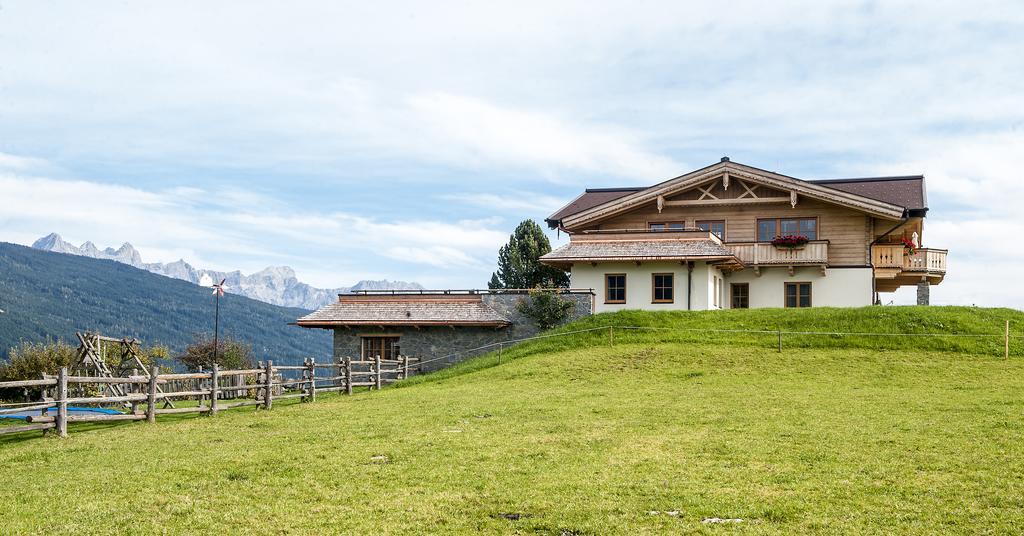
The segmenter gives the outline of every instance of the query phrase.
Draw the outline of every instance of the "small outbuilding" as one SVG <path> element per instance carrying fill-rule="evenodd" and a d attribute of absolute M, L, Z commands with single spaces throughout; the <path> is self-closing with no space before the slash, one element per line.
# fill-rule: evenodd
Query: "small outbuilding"
<path fill-rule="evenodd" d="M 416 357 L 425 362 L 424 370 L 435 370 L 494 349 L 493 345 L 505 341 L 512 341 L 536 335 L 539 331 L 534 321 L 520 311 L 520 304 L 532 299 L 528 290 L 450 290 L 366 291 L 340 295 L 337 301 L 299 319 L 296 325 L 306 328 L 329 329 L 333 331 L 333 358 L 371 359 L 379 355 L 382 359 L 395 359 L 400 355 Z M 559 297 L 573 303 L 567 321 L 591 314 L 594 307 L 594 292 L 590 289 L 558 289 Z"/>

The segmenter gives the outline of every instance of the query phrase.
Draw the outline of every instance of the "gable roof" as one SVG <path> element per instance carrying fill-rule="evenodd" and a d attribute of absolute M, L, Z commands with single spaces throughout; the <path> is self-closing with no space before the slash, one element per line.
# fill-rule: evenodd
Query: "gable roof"
<path fill-rule="evenodd" d="M 646 187 L 622 187 L 618 188 L 600 188 L 586 189 L 582 194 L 544 220 L 553 228 L 558 225 L 557 224 L 563 217 L 581 212 L 594 207 L 623 197 L 630 194 L 646 189 Z M 556 225 L 551 225 L 554 221 Z"/>
<path fill-rule="evenodd" d="M 422 326 L 426 325 L 503 327 L 511 324 L 510 320 L 484 303 L 479 295 L 372 295 L 340 295 L 338 301 L 327 305 L 312 313 L 298 319 L 297 325 L 303 327 L 327 327 L 369 325 L 392 326 Z"/>
<path fill-rule="evenodd" d="M 714 178 L 727 172 L 736 177 L 763 183 L 785 190 L 795 191 L 802 195 L 848 206 L 884 217 L 899 218 L 908 210 L 927 211 L 927 204 L 923 175 L 888 177 L 817 180 L 803 180 L 736 163 L 724 158 L 720 162 L 647 188 L 612 188 L 588 190 L 545 220 L 551 228 L 557 228 L 567 219 L 575 219 L 590 211 L 601 213 L 603 204 L 613 207 L 620 202 L 627 202 L 628 209 L 653 200 L 671 190 L 678 191 Z M 629 203 L 631 196 L 644 201 Z M 620 213 L 626 210 L 618 210 L 614 213 Z"/>
<path fill-rule="evenodd" d="M 923 175 L 904 176 L 817 180 L 809 181 L 827 187 L 905 207 L 909 210 L 927 210 L 927 200 Z"/>

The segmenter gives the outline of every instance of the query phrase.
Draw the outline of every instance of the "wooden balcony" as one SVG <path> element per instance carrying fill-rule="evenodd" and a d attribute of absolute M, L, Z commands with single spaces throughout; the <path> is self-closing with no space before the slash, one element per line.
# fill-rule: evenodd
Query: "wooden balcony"
<path fill-rule="evenodd" d="M 927 248 L 918 249 L 914 255 L 907 255 L 905 247 L 901 244 L 880 244 L 872 247 L 872 260 L 876 282 L 876 290 L 880 292 L 891 292 L 902 286 L 910 286 L 926 280 L 931 284 L 938 284 L 944 279 L 946 268 L 947 250 Z"/>
<path fill-rule="evenodd" d="M 825 267 L 828 262 L 828 240 L 814 240 L 799 248 L 782 248 L 774 246 L 770 243 L 756 242 L 731 242 L 725 244 L 731 251 L 744 265 L 753 267 L 756 273 L 763 266 L 788 266 L 815 265 Z"/>
<path fill-rule="evenodd" d="M 886 274 L 892 273 L 893 278 L 901 272 L 910 272 L 926 274 L 932 273 L 937 274 L 945 274 L 946 268 L 947 249 L 919 248 L 914 255 L 906 255 L 906 248 L 901 244 L 880 244 L 872 247 L 872 262 L 877 272 Z"/>

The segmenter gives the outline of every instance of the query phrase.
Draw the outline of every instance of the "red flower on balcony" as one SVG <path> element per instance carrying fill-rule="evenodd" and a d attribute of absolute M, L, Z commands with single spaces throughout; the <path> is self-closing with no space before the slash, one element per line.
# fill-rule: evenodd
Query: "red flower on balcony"
<path fill-rule="evenodd" d="M 807 244 L 809 240 L 806 236 L 796 235 L 779 235 L 781 236 L 776 236 L 771 240 L 771 244 L 776 247 L 793 249 L 794 248 L 801 247 Z"/>
<path fill-rule="evenodd" d="M 912 256 L 916 253 L 916 246 L 913 241 L 905 237 L 904 236 L 901 240 L 902 243 L 907 250 L 909 255 Z"/>

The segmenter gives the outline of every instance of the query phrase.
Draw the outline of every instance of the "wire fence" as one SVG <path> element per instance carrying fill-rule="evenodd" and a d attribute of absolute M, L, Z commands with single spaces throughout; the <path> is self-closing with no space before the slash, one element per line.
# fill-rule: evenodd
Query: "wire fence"
<path fill-rule="evenodd" d="M 480 355 L 497 349 L 499 362 L 502 350 L 513 345 L 546 339 L 566 337 L 588 333 L 606 332 L 609 346 L 615 344 L 615 331 L 630 332 L 651 331 L 668 333 L 749 335 L 756 336 L 773 336 L 774 348 L 779 352 L 784 351 L 787 341 L 795 347 L 835 347 L 831 345 L 802 344 L 798 341 L 792 341 L 793 337 L 829 337 L 848 338 L 855 337 L 878 338 L 893 340 L 902 338 L 942 340 L 946 339 L 989 340 L 1004 342 L 998 349 L 1005 359 L 1011 356 L 1011 340 L 1024 338 L 1024 334 L 1010 334 L 1008 320 L 1002 333 L 911 333 L 856 331 L 829 331 L 825 330 L 811 331 L 779 329 L 731 329 L 612 325 L 552 333 L 530 337 L 500 341 L 472 348 L 461 350 L 440 356 L 421 360 L 420 366 L 440 361 L 451 361 L 456 358 L 461 357 Z M 978 353 L 994 352 L 996 348 L 965 348 L 957 346 L 921 348 L 930 350 L 971 351 Z M 879 347 L 879 349 L 891 349 L 891 347 Z"/>
<path fill-rule="evenodd" d="M 879 340 L 890 343 L 903 340 L 974 341 L 976 346 L 936 345 L 922 349 L 968 351 L 976 354 L 997 352 L 1003 359 L 1011 357 L 1011 342 L 1024 338 L 1023 334 L 1011 333 L 1007 321 L 1001 333 L 898 333 L 894 332 L 762 329 L 729 329 L 690 327 L 607 325 L 499 341 L 430 358 L 402 356 L 397 360 L 376 359 L 369 361 L 346 359 L 324 364 L 308 359 L 301 365 L 274 365 L 269 361 L 254 369 L 173 374 L 160 374 L 155 366 L 149 376 L 110 378 L 69 376 L 65 368 L 56 377 L 0 382 L 0 388 L 44 388 L 41 400 L 0 404 L 0 415 L 40 410 L 39 415 L 28 416 L 26 426 L 0 427 L 0 434 L 55 429 L 59 435 L 66 435 L 68 423 L 137 420 L 154 421 L 157 414 L 176 413 L 201 413 L 216 414 L 218 410 L 254 405 L 270 410 L 273 400 L 298 398 L 304 401 L 315 401 L 318 392 L 343 392 L 352 395 L 354 386 L 375 389 L 409 378 L 410 374 L 427 370 L 424 365 L 445 361 L 449 364 L 492 351 L 500 364 L 505 350 L 515 345 L 575 337 L 580 347 L 653 342 L 650 337 L 637 337 L 640 332 L 653 332 L 667 335 L 658 342 L 674 341 L 727 343 L 736 341 L 735 336 L 752 336 L 762 347 L 766 338 L 771 339 L 773 348 L 782 353 L 788 346 L 830 348 L 819 341 L 821 337 L 842 339 L 851 348 L 879 347 Z M 124 396 L 74 396 L 68 393 L 68 384 L 91 384 L 125 384 Z M 131 412 L 103 415 L 68 415 L 68 403 L 95 405 L 118 403 L 131 405 Z M 171 398 L 197 398 L 197 407 L 157 408 L 155 404 Z M 517 346 L 515 353 L 518 357 L 554 348 L 548 344 Z M 181 385 L 172 392 L 160 392 L 159 387 L 184 380 L 197 382 Z M 875 340 L 873 346 L 848 344 L 857 337 Z M 252 376 L 252 381 L 226 382 L 232 376 Z M 285 377 L 288 372 L 301 372 L 301 378 L 292 380 Z M 1016 346 L 1012 355 L 1022 355 L 1022 347 Z M 233 401 L 217 404 L 229 394 Z M 318 373 L 318 369 L 328 369 L 326 377 Z M 806 338 L 819 338 L 812 344 L 807 344 Z M 54 396 L 48 396 L 46 389 L 55 389 Z M 987 342 L 984 346 L 977 346 L 978 341 Z M 923 348 L 919 344 L 910 350 Z"/>

